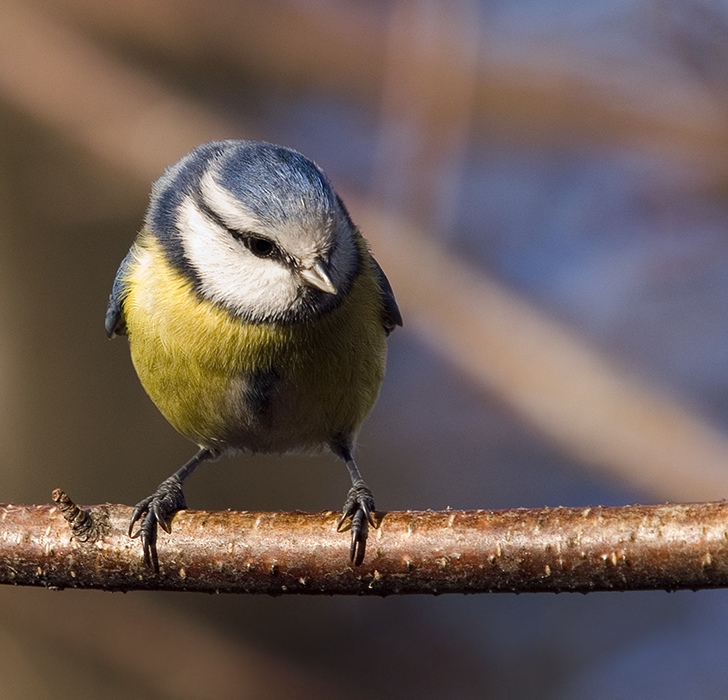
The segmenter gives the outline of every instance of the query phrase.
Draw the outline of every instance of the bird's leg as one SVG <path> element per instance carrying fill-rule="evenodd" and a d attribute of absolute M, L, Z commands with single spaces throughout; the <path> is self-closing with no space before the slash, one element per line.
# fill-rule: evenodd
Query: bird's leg
<path fill-rule="evenodd" d="M 161 526 L 167 533 L 171 533 L 170 524 L 171 517 L 178 511 L 187 508 L 182 488 L 183 482 L 202 462 L 215 456 L 211 449 L 203 448 L 196 453 L 193 457 L 171 476 L 162 482 L 154 493 L 141 501 L 135 506 L 129 525 L 129 536 L 133 538 L 140 538 L 142 543 L 145 563 L 157 571 L 159 570 L 156 547 L 157 533 L 157 525 Z M 134 531 L 134 525 L 141 520 L 138 530 Z"/>
<path fill-rule="evenodd" d="M 343 508 L 342 515 L 337 524 L 337 529 L 341 531 L 351 529 L 350 560 L 354 566 L 358 566 L 362 563 L 364 558 L 369 525 L 376 528 L 376 522 L 373 516 L 375 509 L 374 499 L 371 491 L 366 485 L 351 454 L 351 448 L 347 445 L 335 445 L 331 447 L 343 459 L 350 474 L 352 485 L 347 495 Z"/>

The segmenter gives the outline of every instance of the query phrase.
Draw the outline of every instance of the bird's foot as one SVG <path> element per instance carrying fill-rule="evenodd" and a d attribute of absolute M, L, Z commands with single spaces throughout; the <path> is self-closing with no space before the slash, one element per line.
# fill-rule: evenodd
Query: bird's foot
<path fill-rule="evenodd" d="M 377 524 L 373 516 L 375 509 L 374 499 L 371 490 L 362 482 L 358 482 L 352 486 L 348 493 L 343 509 L 342 515 L 337 524 L 337 531 L 351 530 L 350 560 L 354 566 L 358 566 L 362 563 L 364 558 L 369 525 L 376 528 Z"/>
<path fill-rule="evenodd" d="M 159 569 L 156 546 L 158 524 L 167 533 L 171 532 L 170 522 L 172 517 L 177 511 L 187 509 L 181 480 L 174 475 L 161 483 L 154 493 L 141 501 L 135 506 L 129 525 L 129 536 L 133 538 L 140 538 L 143 548 L 145 564 L 158 572 Z M 141 520 L 139 528 L 134 531 L 134 525 Z"/>

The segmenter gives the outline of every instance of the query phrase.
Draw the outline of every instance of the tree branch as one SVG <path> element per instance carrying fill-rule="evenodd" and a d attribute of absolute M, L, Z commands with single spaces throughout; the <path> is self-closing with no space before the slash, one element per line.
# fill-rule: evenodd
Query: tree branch
<path fill-rule="evenodd" d="M 158 543 L 160 573 L 144 567 L 140 543 L 126 536 L 131 507 L 107 504 L 80 510 L 60 489 L 53 496 L 58 505 L 0 505 L 0 584 L 128 590 L 140 589 L 213 592 L 383 595 L 413 593 L 537 592 L 715 588 L 728 586 L 728 503 L 612 507 L 523 509 L 496 511 L 414 511 L 379 513 L 379 528 L 371 530 L 364 565 L 353 570 L 348 563 L 348 536 L 336 531 L 337 512 L 292 513 L 183 511 L 174 516 L 172 536 L 161 533 Z"/>

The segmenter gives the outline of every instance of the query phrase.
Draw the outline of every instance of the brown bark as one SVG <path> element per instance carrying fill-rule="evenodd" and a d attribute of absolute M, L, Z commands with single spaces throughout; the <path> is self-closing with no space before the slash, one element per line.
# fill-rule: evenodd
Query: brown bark
<path fill-rule="evenodd" d="M 86 517 L 58 490 L 53 496 L 65 512 L 55 505 L 1 505 L 0 583 L 61 588 L 70 587 L 114 590 L 155 589 L 208 592 L 388 595 L 392 594 L 569 591 L 714 588 L 728 586 L 728 503 L 609 507 L 521 509 L 498 511 L 413 511 L 378 513 L 379 528 L 370 531 L 364 565 L 353 569 L 348 562 L 348 535 L 336 531 L 337 512 L 293 513 L 182 511 L 174 517 L 171 536 L 161 532 L 158 543 L 160 573 L 144 567 L 140 543 L 126 536 L 131 507 L 107 504 L 90 508 Z"/>

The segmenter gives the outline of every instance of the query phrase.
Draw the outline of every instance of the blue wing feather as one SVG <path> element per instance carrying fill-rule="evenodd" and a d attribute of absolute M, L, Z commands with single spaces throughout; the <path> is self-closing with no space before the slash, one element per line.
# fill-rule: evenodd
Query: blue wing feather
<path fill-rule="evenodd" d="M 403 325 L 403 320 L 391 286 L 383 270 L 376 260 L 372 257 L 372 261 L 375 273 L 379 282 L 380 289 L 382 300 L 384 305 L 382 322 L 385 330 L 388 336 L 393 331 L 395 327 Z"/>
<path fill-rule="evenodd" d="M 118 335 L 126 335 L 126 327 L 123 310 L 123 300 L 126 294 L 127 288 L 126 278 L 129 266 L 131 262 L 132 252 L 130 251 L 124 258 L 121 263 L 118 270 L 113 284 L 105 319 L 105 329 L 108 337 L 112 338 Z"/>

